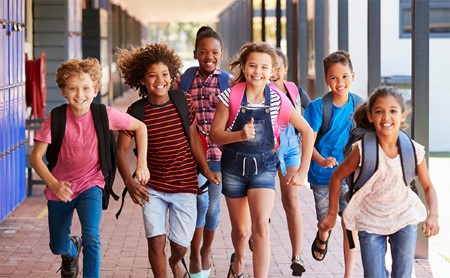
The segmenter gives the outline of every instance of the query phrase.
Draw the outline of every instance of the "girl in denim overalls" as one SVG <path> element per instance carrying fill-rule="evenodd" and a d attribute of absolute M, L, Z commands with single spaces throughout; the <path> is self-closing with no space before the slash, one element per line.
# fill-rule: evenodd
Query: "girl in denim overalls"
<path fill-rule="evenodd" d="M 227 277 L 242 277 L 245 263 L 245 247 L 250 228 L 253 236 L 253 267 L 254 277 L 267 277 L 270 261 L 270 240 L 269 219 L 274 203 L 276 166 L 279 161 L 276 152 L 279 142 L 277 125 L 278 115 L 287 111 L 290 113 L 290 123 L 302 133 L 302 141 L 303 149 L 301 166 L 288 182 L 289 185 L 300 185 L 304 183 L 308 171 L 313 148 L 313 133 L 306 121 L 294 109 L 285 95 L 266 85 L 277 63 L 277 55 L 274 48 L 265 43 L 247 43 L 242 48 L 238 60 L 231 63 L 231 68 L 238 67 L 237 76 L 230 90 L 224 91 L 219 97 L 220 101 L 213 120 L 210 137 L 213 142 L 223 146 L 223 151 L 221 163 L 223 188 L 221 192 L 225 195 L 232 227 L 231 235 L 235 252 L 231 255 L 230 266 Z M 244 91 L 240 107 L 236 113 L 230 109 L 234 94 L 238 94 L 240 89 Z"/>

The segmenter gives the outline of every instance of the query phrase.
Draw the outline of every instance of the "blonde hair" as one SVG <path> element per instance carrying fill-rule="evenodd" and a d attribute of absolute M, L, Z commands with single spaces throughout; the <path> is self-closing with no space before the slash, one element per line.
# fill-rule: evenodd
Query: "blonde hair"
<path fill-rule="evenodd" d="M 56 76 L 56 81 L 58 86 L 62 91 L 66 86 L 66 80 L 71 77 L 79 75 L 84 73 L 89 74 L 94 84 L 94 87 L 97 93 L 101 87 L 102 69 L 99 62 L 96 58 L 92 58 L 82 59 L 74 58 L 62 63 L 60 67 L 57 69 Z"/>

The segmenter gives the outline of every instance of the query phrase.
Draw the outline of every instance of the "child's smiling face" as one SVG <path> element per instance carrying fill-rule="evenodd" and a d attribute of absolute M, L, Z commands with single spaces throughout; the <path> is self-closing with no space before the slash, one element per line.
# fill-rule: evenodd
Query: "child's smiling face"
<path fill-rule="evenodd" d="M 340 62 L 334 64 L 329 68 L 325 78 L 326 83 L 330 88 L 333 93 L 339 95 L 339 96 L 348 94 L 352 83 L 354 80 L 354 73 L 348 65 Z"/>
<path fill-rule="evenodd" d="M 194 52 L 194 58 L 198 60 L 199 66 L 201 72 L 207 74 L 211 74 L 218 66 L 223 57 L 223 53 L 220 41 L 212 37 L 208 37 L 201 40 L 197 48 Z"/>
<path fill-rule="evenodd" d="M 386 96 L 377 98 L 371 110 L 368 114 L 369 121 L 373 123 L 378 135 L 383 135 L 396 134 L 400 129 L 401 125 L 406 119 L 407 112 L 402 110 L 401 106 L 396 98 L 390 95 Z"/>
<path fill-rule="evenodd" d="M 141 84 L 145 86 L 148 92 L 148 96 L 150 101 L 154 103 L 159 104 L 165 103 L 168 99 L 168 92 L 170 89 L 171 82 L 172 80 L 170 74 L 169 69 L 167 65 L 161 62 L 150 65 L 148 68 L 144 76 L 141 80 Z"/>
<path fill-rule="evenodd" d="M 62 96 L 68 100 L 69 105 L 71 109 L 75 115 L 80 116 L 85 114 L 89 111 L 91 103 L 93 102 L 94 97 L 96 97 L 98 92 L 95 88 L 95 85 L 91 77 L 88 73 L 82 73 L 69 76 L 65 81 L 65 87 L 61 91 Z"/>
<path fill-rule="evenodd" d="M 273 72 L 273 62 L 271 56 L 268 54 L 260 52 L 252 52 L 249 56 L 242 70 L 248 85 L 257 86 L 265 86 L 269 80 Z"/>

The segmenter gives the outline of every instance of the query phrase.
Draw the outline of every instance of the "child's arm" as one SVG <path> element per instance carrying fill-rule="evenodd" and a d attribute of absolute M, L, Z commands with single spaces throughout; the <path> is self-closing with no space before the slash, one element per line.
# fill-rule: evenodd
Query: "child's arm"
<path fill-rule="evenodd" d="M 117 141 L 117 153 L 118 159 L 117 163 L 119 172 L 128 190 L 129 194 L 133 201 L 135 203 L 143 207 L 142 199 L 149 202 L 149 196 L 144 183 L 144 185 L 137 182 L 132 177 L 126 157 L 132 138 L 120 131 Z M 138 150 L 139 154 L 142 150 Z M 147 146 L 147 144 L 144 145 Z"/>
<path fill-rule="evenodd" d="M 142 185 L 146 185 L 150 177 L 150 174 L 147 165 L 147 143 L 148 145 L 147 136 L 147 129 L 146 125 L 142 122 L 132 117 L 132 120 L 128 129 L 135 132 L 135 137 L 138 153 L 137 152 L 136 173 L 136 178 Z"/>
<path fill-rule="evenodd" d="M 303 117 L 294 109 L 292 109 L 291 117 L 290 122 L 298 131 L 302 133 L 302 153 L 300 166 L 297 172 L 288 180 L 287 185 L 297 185 L 299 186 L 304 184 L 310 167 L 310 163 L 312 154 L 314 147 L 314 135 L 313 131 L 309 125 Z"/>
<path fill-rule="evenodd" d="M 421 186 L 423 190 L 426 201 L 428 208 L 428 215 L 425 221 L 422 226 L 422 230 L 424 234 L 428 237 L 426 238 L 439 234 L 438 213 L 438 206 L 437 195 L 431 181 L 427 167 L 426 160 L 424 159 L 418 166 L 418 176 Z"/>
<path fill-rule="evenodd" d="M 73 192 L 70 187 L 70 182 L 66 181 L 58 181 L 50 172 L 42 159 L 43 156 L 47 150 L 48 144 L 40 141 L 35 140 L 34 147 L 30 156 L 30 162 L 37 174 L 42 178 L 52 191 L 54 195 L 64 202 L 70 202 L 73 194 Z"/>
<path fill-rule="evenodd" d="M 338 165 L 338 164 L 337 160 L 333 157 L 328 157 L 326 158 L 324 157 L 314 148 L 312 156 L 312 160 L 319 164 L 322 168 L 332 168 Z M 317 132 L 314 132 L 314 143 L 317 137 Z"/>
<path fill-rule="evenodd" d="M 348 176 L 356 170 L 359 165 L 360 161 L 360 157 L 359 148 L 357 147 L 352 150 L 352 151 L 344 160 L 335 170 L 332 174 L 330 179 L 329 194 L 329 210 L 326 216 L 323 221 L 319 224 L 319 228 L 323 231 L 328 231 L 332 229 L 335 225 L 339 207 L 339 197 L 341 184 L 343 179 Z"/>
<path fill-rule="evenodd" d="M 209 180 L 215 184 L 220 184 L 220 174 L 211 171 L 208 165 L 205 155 L 201 140 L 198 133 L 195 121 L 190 127 L 190 145 L 192 154 L 202 170 L 202 174 Z"/>
<path fill-rule="evenodd" d="M 219 102 L 213 119 L 210 134 L 210 138 L 213 143 L 220 145 L 230 144 L 231 143 L 245 141 L 255 138 L 255 131 L 253 122 L 253 118 L 248 124 L 244 125 L 243 129 L 239 131 L 231 132 L 226 131 L 226 125 L 228 121 L 229 117 L 229 109 L 221 102 Z"/>

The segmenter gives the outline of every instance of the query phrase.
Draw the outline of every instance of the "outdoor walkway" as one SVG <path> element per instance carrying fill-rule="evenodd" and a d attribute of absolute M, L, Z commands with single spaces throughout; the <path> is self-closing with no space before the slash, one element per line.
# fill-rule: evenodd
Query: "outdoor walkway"
<path fill-rule="evenodd" d="M 29 197 L 0 224 L 0 277 L 59 277 L 60 257 L 52 254 L 48 246 L 49 237 L 48 232 L 46 202 L 43 193 L 43 186 L 35 186 L 33 196 Z M 153 277 L 147 257 L 147 243 L 145 238 L 140 207 L 134 204 L 128 196 L 123 210 L 119 220 L 114 219 L 120 203 L 112 201 L 109 210 L 104 211 L 101 228 L 102 246 L 102 277 Z M 312 191 L 305 185 L 301 190 L 302 207 L 304 219 L 303 251 L 302 256 L 306 264 L 306 271 L 302 277 L 343 277 L 342 231 L 338 222 L 331 237 L 327 256 L 323 262 L 315 261 L 311 256 L 311 245 L 317 229 L 316 224 Z M 271 259 L 269 277 L 291 277 L 290 263 L 291 251 L 285 215 L 282 207 L 278 189 L 276 197 L 276 203 L 271 218 Z M 217 231 L 213 247 L 211 277 L 225 277 L 229 266 L 229 258 L 233 251 L 230 236 L 231 228 L 225 203 L 222 201 L 221 221 Z M 415 267 L 415 277 L 449 277 L 450 269 L 450 264 L 445 262 L 430 249 L 430 260 L 416 260 Z M 123 111 L 136 96 L 133 94 L 119 100 L 113 105 Z M 253 277 L 251 253 L 247 248 L 247 259 L 244 277 Z M 354 277 L 363 277 L 360 256 L 358 251 Z M 123 186 L 121 178 L 117 174 L 115 188 L 116 193 L 121 193 Z M 80 224 L 75 215 L 72 234 L 80 234 Z M 129 160 L 134 160 L 130 153 Z M 129 163 L 134 166 L 134 161 Z M 440 240 L 445 240 L 443 235 Z M 440 221 L 444 220 L 441 215 Z"/>

